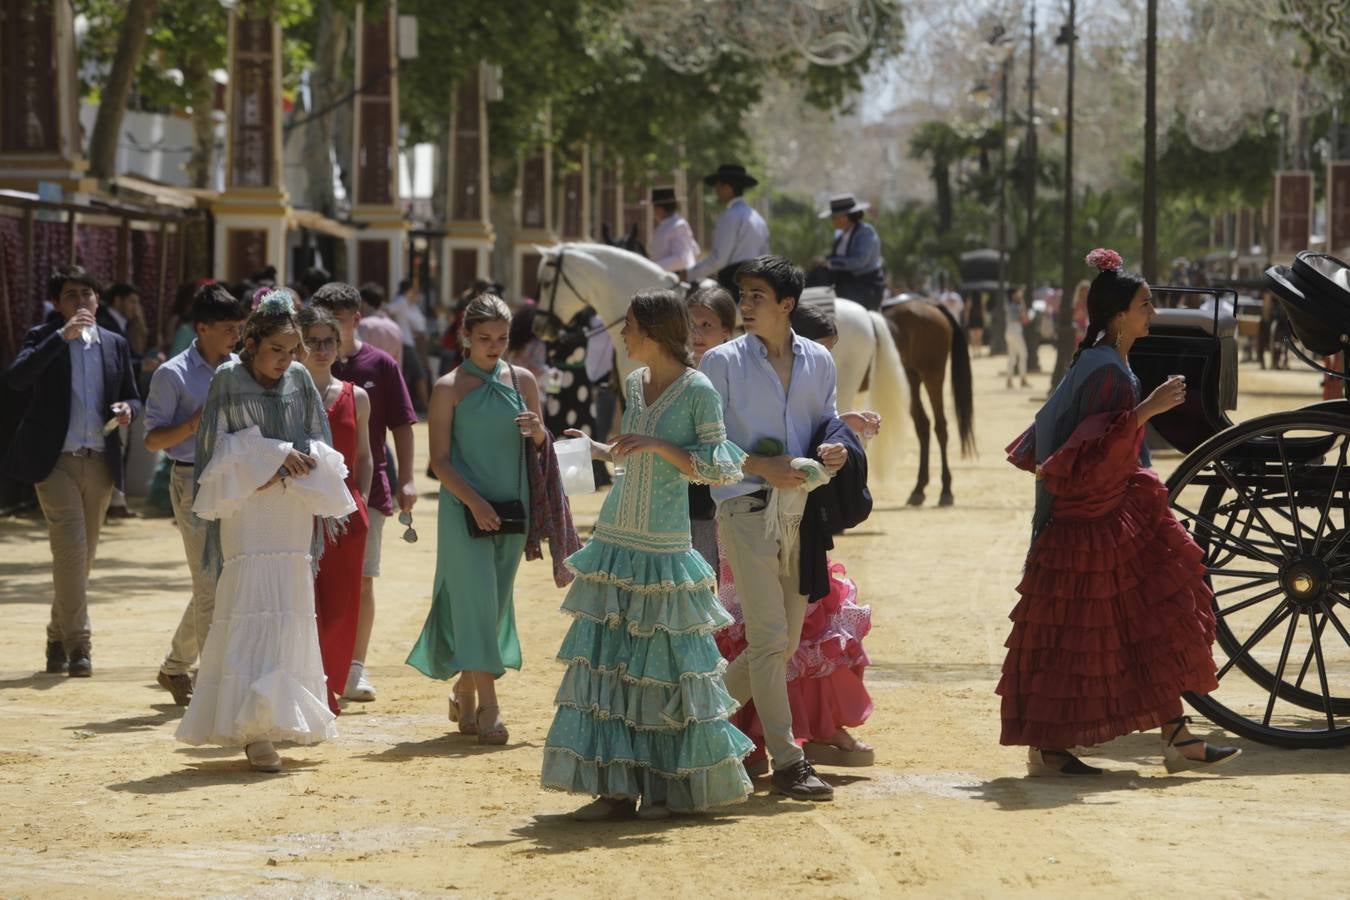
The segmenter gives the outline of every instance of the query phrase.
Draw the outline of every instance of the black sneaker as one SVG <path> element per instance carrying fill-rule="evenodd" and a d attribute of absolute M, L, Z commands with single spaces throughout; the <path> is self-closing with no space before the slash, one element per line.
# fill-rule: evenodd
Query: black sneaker
<path fill-rule="evenodd" d="M 819 778 L 810 764 L 804 759 L 783 769 L 774 771 L 772 775 L 772 788 L 776 792 L 795 799 L 815 801 L 827 801 L 833 799 L 833 788 Z"/>
<path fill-rule="evenodd" d="M 68 670 L 69 677 L 89 677 L 93 674 L 89 648 L 85 647 L 78 647 L 71 652 Z"/>
<path fill-rule="evenodd" d="M 67 658 L 63 644 L 59 641 L 48 641 L 46 647 L 46 674 L 57 674 L 64 673 L 67 668 Z"/>

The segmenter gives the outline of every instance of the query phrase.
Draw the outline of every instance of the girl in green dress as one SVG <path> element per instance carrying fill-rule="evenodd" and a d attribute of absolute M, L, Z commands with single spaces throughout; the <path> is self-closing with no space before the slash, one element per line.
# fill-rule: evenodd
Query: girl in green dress
<path fill-rule="evenodd" d="M 531 371 L 505 362 L 511 313 L 502 299 L 486 293 L 469 303 L 462 328 L 465 361 L 435 383 L 429 409 L 430 463 L 441 484 L 438 516 L 438 544 L 432 606 L 422 632 L 406 662 L 430 677 L 446 680 L 462 672 L 450 703 L 451 719 L 460 722 L 460 733 L 477 734 L 480 744 L 505 744 L 509 736 L 500 714 L 494 683 L 508 668 L 521 669 L 521 653 L 514 620 L 513 583 L 525 547 L 526 533 L 498 533 L 503 522 L 491 503 L 516 500 L 529 509 L 528 485 L 525 474 L 525 439 L 540 445 L 547 439 L 539 412 L 539 388 Z M 471 537 L 466 520 L 466 508 L 485 535 Z"/>
<path fill-rule="evenodd" d="M 719 396 L 707 378 L 689 365 L 687 308 L 673 291 L 638 292 L 630 306 L 622 334 L 629 355 L 644 366 L 627 377 L 623 433 L 609 445 L 592 444 L 596 458 L 623 460 L 625 467 L 605 501 L 590 542 L 566 561 L 576 577 L 562 608 L 574 618 L 558 656 L 567 667 L 555 701 L 558 707 L 546 742 L 542 780 L 545 787 L 599 798 L 574 814 L 583 821 L 636 814 L 649 819 L 742 801 L 752 789 L 741 762 L 753 744 L 726 720 L 737 705 L 723 685 L 723 666 L 712 633 L 731 621 L 715 597 L 715 572 L 691 546 L 687 482 L 722 484 L 739 481 L 744 453 L 726 439 Z"/>

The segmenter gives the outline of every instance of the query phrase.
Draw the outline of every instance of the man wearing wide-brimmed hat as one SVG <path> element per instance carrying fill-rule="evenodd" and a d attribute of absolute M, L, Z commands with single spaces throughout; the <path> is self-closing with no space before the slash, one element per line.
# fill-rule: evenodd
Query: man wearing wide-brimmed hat
<path fill-rule="evenodd" d="M 689 225 L 679 212 L 674 187 L 658 187 L 652 189 L 650 199 L 656 224 L 650 246 L 651 259 L 667 271 L 682 275 L 695 265 L 700 249 Z"/>
<path fill-rule="evenodd" d="M 871 204 L 857 201 L 852 193 L 832 195 L 828 208 L 820 213 L 820 218 L 829 218 L 835 229 L 835 238 L 832 250 L 825 261 L 833 276 L 834 289 L 837 296 L 853 300 L 870 309 L 878 309 L 885 295 L 885 276 L 881 258 L 880 242 L 875 228 L 864 220 L 864 214 Z"/>
<path fill-rule="evenodd" d="M 743 198 L 744 191 L 757 185 L 758 181 L 747 173 L 743 165 L 736 164 L 723 164 L 714 172 L 704 177 L 704 184 L 714 188 L 718 201 L 727 207 L 716 222 L 710 254 L 689 271 L 689 280 L 693 282 L 712 276 L 735 297 L 739 296 L 734 276 L 741 263 L 769 253 L 769 236 L 768 227 L 763 218 Z"/>

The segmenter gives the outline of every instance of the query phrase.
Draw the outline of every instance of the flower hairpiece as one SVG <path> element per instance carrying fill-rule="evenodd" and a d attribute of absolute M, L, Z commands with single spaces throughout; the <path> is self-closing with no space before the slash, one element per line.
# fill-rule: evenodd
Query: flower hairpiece
<path fill-rule="evenodd" d="M 1096 248 L 1087 254 L 1085 261 L 1088 266 L 1104 271 L 1119 271 L 1123 265 L 1122 258 L 1118 252 L 1107 248 Z"/>
<path fill-rule="evenodd" d="M 295 310 L 290 290 L 283 288 L 275 288 L 261 291 L 254 295 L 254 310 L 264 315 L 292 315 Z"/>

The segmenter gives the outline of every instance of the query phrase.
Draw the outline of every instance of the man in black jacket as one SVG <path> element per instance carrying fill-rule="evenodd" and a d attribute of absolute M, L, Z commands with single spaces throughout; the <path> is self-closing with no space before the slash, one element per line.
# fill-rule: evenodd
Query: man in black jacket
<path fill-rule="evenodd" d="M 129 425 L 140 405 L 128 346 L 124 338 L 95 324 L 100 292 L 97 280 L 78 266 L 55 271 L 48 280 L 48 293 L 59 314 L 27 333 L 21 350 L 6 372 L 9 388 L 29 395 L 17 431 L 3 463 L 12 478 L 33 482 L 47 522 L 53 559 L 54 593 L 51 620 L 47 628 L 46 671 L 87 678 L 91 673 L 91 631 L 87 600 L 87 584 L 103 519 L 114 487 L 123 488 L 123 457 L 118 425 Z"/>

